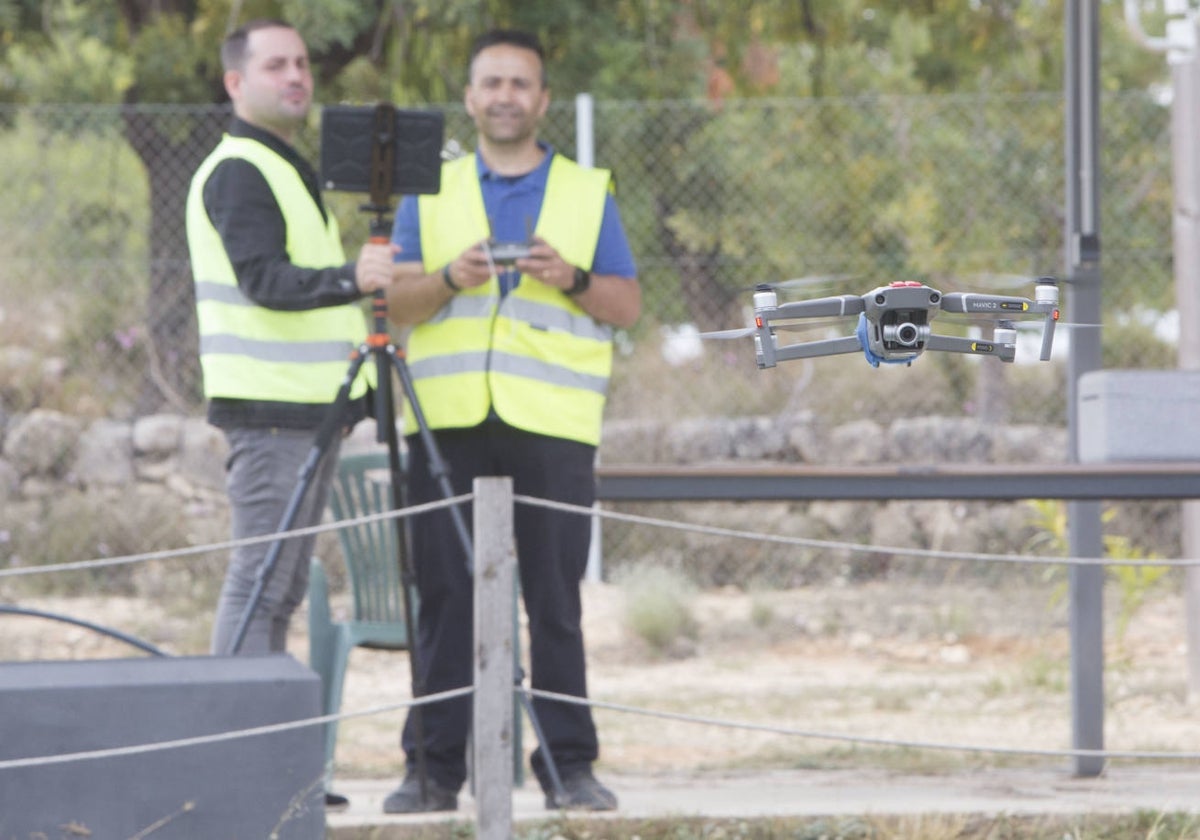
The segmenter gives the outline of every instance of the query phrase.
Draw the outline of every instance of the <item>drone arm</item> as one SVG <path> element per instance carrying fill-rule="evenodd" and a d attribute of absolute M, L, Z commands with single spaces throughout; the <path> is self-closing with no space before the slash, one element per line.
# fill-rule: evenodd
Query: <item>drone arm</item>
<path fill-rule="evenodd" d="M 931 334 L 926 341 L 925 350 L 939 351 L 998 357 L 1002 362 L 1012 362 L 1015 358 L 1015 344 L 988 341 L 935 334 Z"/>
<path fill-rule="evenodd" d="M 995 316 L 1012 317 L 1027 313 L 1044 311 L 1038 304 L 1026 298 L 972 293 L 949 293 L 942 297 L 941 310 L 950 313 L 991 315 Z"/>
<path fill-rule="evenodd" d="M 852 316 L 864 312 L 865 306 L 862 296 L 850 295 L 841 295 L 804 301 L 795 301 L 782 304 L 765 313 L 771 320 L 788 318 Z"/>
<path fill-rule="evenodd" d="M 849 336 L 840 338 L 797 343 L 775 348 L 774 355 L 775 359 L 779 361 L 854 353 L 861 352 L 861 346 L 856 336 Z"/>
<path fill-rule="evenodd" d="M 1044 323 L 1042 339 L 1039 358 L 1042 361 L 1050 361 L 1055 328 L 1058 316 L 1057 309 L 1053 312 L 1048 314 Z"/>

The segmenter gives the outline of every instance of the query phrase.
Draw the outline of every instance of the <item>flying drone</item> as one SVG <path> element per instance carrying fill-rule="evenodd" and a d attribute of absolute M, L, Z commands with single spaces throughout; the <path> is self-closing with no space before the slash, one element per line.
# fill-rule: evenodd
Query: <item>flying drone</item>
<path fill-rule="evenodd" d="M 1036 279 L 1034 298 L 963 292 L 945 294 L 918 281 L 901 281 L 881 286 L 861 295 L 841 295 L 779 304 L 776 290 L 767 284 L 758 286 L 754 294 L 754 327 L 702 334 L 706 338 L 754 337 L 758 368 L 775 367 L 779 361 L 862 352 L 873 367 L 882 363 L 911 365 L 925 350 L 941 351 L 998 357 L 1002 362 L 1013 362 L 1016 354 L 1016 327 L 1013 318 L 1037 315 L 1044 317 L 1040 359 L 1049 361 L 1055 326 L 1059 316 L 1059 294 L 1057 281 L 1049 276 Z M 805 319 L 859 316 L 853 335 L 779 345 L 776 330 L 794 328 L 794 321 Z M 988 317 L 997 321 L 992 340 L 985 340 L 933 333 L 931 323 L 939 312 Z"/>

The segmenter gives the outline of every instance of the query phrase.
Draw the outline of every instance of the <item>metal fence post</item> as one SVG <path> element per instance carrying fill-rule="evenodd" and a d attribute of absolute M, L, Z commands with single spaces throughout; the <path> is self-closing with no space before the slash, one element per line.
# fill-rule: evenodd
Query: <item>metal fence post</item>
<path fill-rule="evenodd" d="M 1065 14 L 1066 182 L 1066 212 L 1064 238 L 1072 322 L 1078 326 L 1072 333 L 1068 371 L 1068 423 L 1071 461 L 1078 461 L 1079 423 L 1077 401 L 1080 376 L 1101 367 L 1101 290 L 1099 208 L 1099 94 L 1098 90 L 1099 12 L 1097 0 L 1069 0 Z M 1072 566 L 1069 571 L 1070 601 L 1072 736 L 1074 749 L 1103 750 L 1104 738 L 1103 565 Z M 1101 558 L 1103 551 L 1099 502 L 1075 501 L 1068 505 L 1068 538 L 1072 556 Z M 1077 756 L 1075 763 L 1076 776 L 1097 776 L 1103 771 L 1104 759 L 1093 756 Z"/>
<path fill-rule="evenodd" d="M 579 93 L 575 99 L 576 123 L 576 159 L 581 166 L 592 168 L 595 161 L 594 97 L 589 93 Z M 596 583 L 602 579 L 602 556 L 601 543 L 602 535 L 599 517 L 593 515 L 591 538 L 585 576 L 585 580 Z M 599 509 L 598 501 L 593 507 Z"/>
<path fill-rule="evenodd" d="M 1173 85 L 1171 118 L 1173 177 L 1173 249 L 1177 307 L 1180 321 L 1178 367 L 1184 370 L 1200 370 L 1200 278 L 1200 154 L 1194 141 L 1200 120 L 1200 57 L 1195 47 L 1199 39 L 1200 19 L 1192 12 L 1178 24 L 1182 40 L 1191 48 L 1179 48 L 1169 53 Z M 1188 567 L 1185 571 L 1185 610 L 1187 653 L 1188 695 L 1192 703 L 1200 699 L 1200 568 Z M 1184 557 L 1200 557 L 1200 501 L 1184 501 L 1181 506 L 1181 543 Z"/>
<path fill-rule="evenodd" d="M 481 840 L 506 840 L 512 836 L 513 741 L 513 637 L 512 602 L 516 564 L 513 523 L 513 494 L 511 477 L 475 478 L 473 513 L 475 559 L 474 602 L 475 658 L 472 746 L 477 837 Z"/>

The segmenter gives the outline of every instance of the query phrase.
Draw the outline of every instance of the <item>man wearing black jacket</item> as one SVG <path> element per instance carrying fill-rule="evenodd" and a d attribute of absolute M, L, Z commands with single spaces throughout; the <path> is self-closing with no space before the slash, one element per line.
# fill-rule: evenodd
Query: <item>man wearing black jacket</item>
<path fill-rule="evenodd" d="M 252 21 L 228 36 L 222 47 L 224 82 L 236 114 L 226 135 L 194 175 L 187 203 L 187 230 L 196 288 L 201 357 L 209 421 L 223 430 L 228 441 L 227 481 L 234 539 L 275 533 L 297 484 L 298 475 L 347 369 L 350 354 L 366 337 L 366 320 L 358 300 L 390 284 L 394 248 L 385 244 L 364 244 L 356 262 L 344 259 L 337 223 L 322 201 L 316 171 L 291 145 L 295 133 L 305 122 L 312 100 L 313 82 L 304 41 L 295 29 L 279 20 Z M 289 619 L 305 595 L 313 538 L 287 540 L 236 653 L 251 654 L 285 650 Z M 229 654 L 269 542 L 234 549 L 214 621 L 212 653 Z M 339 450 L 336 440 L 318 466 L 293 528 L 319 523 Z M 364 367 L 345 418 L 347 428 L 368 414 L 369 371 Z"/>

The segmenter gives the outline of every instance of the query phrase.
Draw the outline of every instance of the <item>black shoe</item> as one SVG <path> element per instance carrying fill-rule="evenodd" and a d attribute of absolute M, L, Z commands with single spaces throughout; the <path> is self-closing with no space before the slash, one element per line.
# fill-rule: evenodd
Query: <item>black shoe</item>
<path fill-rule="evenodd" d="M 618 806 L 617 797 L 612 791 L 595 779 L 589 769 L 562 779 L 563 792 L 557 795 L 553 792 L 547 792 L 544 805 L 549 809 L 561 809 L 595 811 L 607 811 L 616 810 Z"/>
<path fill-rule="evenodd" d="M 416 773 L 409 773 L 399 787 L 386 797 L 383 804 L 383 812 L 389 814 L 413 813 L 458 810 L 458 792 L 444 788 L 431 778 L 426 778 L 426 795 L 422 797 L 420 778 Z"/>
<path fill-rule="evenodd" d="M 340 794 L 329 792 L 324 793 L 325 801 L 325 809 L 327 813 L 339 812 L 347 810 L 349 806 L 349 802 L 348 798 Z"/>

